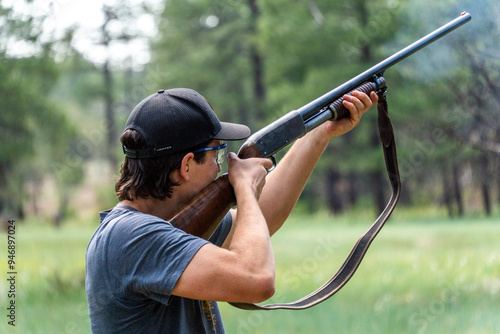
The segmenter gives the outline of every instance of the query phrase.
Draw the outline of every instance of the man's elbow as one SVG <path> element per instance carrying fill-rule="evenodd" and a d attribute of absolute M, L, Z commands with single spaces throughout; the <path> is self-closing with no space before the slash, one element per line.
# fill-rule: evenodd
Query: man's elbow
<path fill-rule="evenodd" d="M 272 297 L 275 293 L 275 280 L 274 275 L 264 287 L 263 287 L 261 295 L 262 299 L 261 301 L 264 301 Z"/>
<path fill-rule="evenodd" d="M 275 291 L 275 277 L 274 272 L 261 276 L 259 279 L 254 292 L 251 297 L 253 300 L 250 302 L 255 303 L 262 302 L 270 298 L 274 295 Z"/>

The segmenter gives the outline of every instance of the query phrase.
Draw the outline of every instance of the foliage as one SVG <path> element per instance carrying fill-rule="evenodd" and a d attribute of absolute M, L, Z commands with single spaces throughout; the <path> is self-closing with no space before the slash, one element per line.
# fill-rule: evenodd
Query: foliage
<path fill-rule="evenodd" d="M 155 17 L 159 35 L 152 40 L 151 62 L 141 70 L 143 55 L 118 61 L 97 61 L 73 49 L 73 39 L 83 34 L 77 26 L 72 27 L 57 41 L 42 40 L 43 22 L 47 15 L 17 15 L 9 8 L 1 5 L 0 22 L 6 27 L 0 31 L 0 72 L 2 76 L 0 104 L 7 111 L 1 114 L 0 171 L 1 196 L 14 211 L 25 195 L 25 181 L 38 182 L 47 175 L 58 179 L 62 195 L 83 177 L 83 166 L 91 159 L 105 159 L 108 155 L 103 147 L 112 124 L 103 120 L 104 108 L 115 113 L 118 134 L 134 104 L 157 89 L 183 86 L 197 89 L 208 99 L 222 120 L 246 123 L 254 130 L 323 94 L 444 23 L 465 9 L 471 12 L 473 21 L 386 72 L 391 117 L 395 126 L 401 170 L 405 189 L 402 200 L 407 204 L 433 203 L 448 206 L 450 213 L 455 212 L 454 206 L 480 206 L 493 201 L 500 186 L 498 171 L 500 132 L 498 113 L 500 105 L 498 79 L 498 40 L 493 32 L 499 29 L 497 20 L 498 4 L 492 0 L 470 1 L 370 1 L 364 0 L 342 1 L 313 0 L 301 1 L 267 0 L 204 0 L 190 1 L 170 0 L 155 6 L 153 2 L 145 2 L 142 7 L 120 1 L 103 8 L 110 21 L 93 32 L 95 48 L 111 50 L 116 42 L 132 46 L 148 37 L 137 23 L 144 13 Z M 355 131 L 332 140 L 303 193 L 301 200 L 311 210 L 327 206 L 335 212 L 354 207 L 371 207 L 385 197 L 384 164 L 376 132 L 376 113 L 373 108 Z M 27 45 L 31 51 L 24 59 L 5 52 L 13 41 Z M 113 85 L 105 84 L 102 71 L 109 71 Z M 106 90 L 108 99 L 104 105 L 103 94 Z"/>
<path fill-rule="evenodd" d="M 448 1 L 429 8 L 430 2 L 409 2 L 403 6 L 402 19 L 417 31 L 428 32 L 433 24 L 451 12 L 457 13 L 465 9 L 471 13 L 472 21 L 422 52 L 422 57 L 413 57 L 401 66 L 401 74 L 404 81 L 411 84 L 407 87 L 398 87 L 398 90 L 406 91 L 417 99 L 404 99 L 404 95 L 395 95 L 397 108 L 411 109 L 401 120 L 397 127 L 404 135 L 398 137 L 403 159 L 403 167 L 405 177 L 409 182 L 430 185 L 438 183 L 443 184 L 440 194 L 433 195 L 439 200 L 447 201 L 447 192 L 458 198 L 463 188 L 471 186 L 482 188 L 482 200 L 487 212 L 492 190 L 498 187 L 500 180 L 495 178 L 495 165 L 498 165 L 500 132 L 499 102 L 498 93 L 500 88 L 495 77 L 500 65 L 499 59 L 494 50 L 499 49 L 498 39 L 490 32 L 500 30 L 495 14 L 500 9 L 497 2 L 484 0 L 479 2 L 462 2 Z M 479 176 L 465 182 L 458 180 L 456 174 L 463 174 L 471 173 Z M 402 39 L 407 32 L 404 28 L 397 38 Z M 455 190 L 447 189 L 450 183 L 456 183 Z M 417 17 L 410 14 L 415 12 L 424 14 Z"/>
<path fill-rule="evenodd" d="M 272 67 L 267 65 L 271 45 L 266 45 L 262 22 L 266 20 L 266 5 L 256 1 L 201 1 L 187 6 L 181 1 L 167 1 L 162 19 L 164 24 L 160 30 L 161 38 L 154 48 L 156 55 L 153 68 L 158 82 L 168 86 L 189 86 L 204 93 L 222 118 L 226 120 L 243 122 L 256 129 L 264 125 L 271 118 L 268 104 L 262 111 L 261 99 L 267 97 L 268 92 L 266 78 L 273 76 Z M 271 68 L 270 76 L 266 73 Z"/>
<path fill-rule="evenodd" d="M 24 186 L 27 181 L 39 182 L 48 173 L 52 173 L 53 159 L 59 161 L 67 159 L 71 152 L 71 141 L 76 139 L 76 130 L 67 118 L 63 110 L 50 96 L 51 90 L 58 78 L 58 68 L 52 57 L 50 45 L 39 42 L 36 27 L 32 18 L 25 20 L 17 18 L 7 9 L 2 9 L 3 19 L 7 28 L 2 32 L 0 45 L 4 47 L 0 52 L 2 59 L 0 63 L 0 104 L 2 111 L 0 115 L 0 213 L 5 210 L 10 215 L 22 216 L 24 193 Z M 15 37 L 38 45 L 40 49 L 38 53 L 22 58 L 9 57 L 4 43 Z M 81 166 L 76 163 L 66 175 L 57 175 L 61 185 L 76 184 L 81 178 Z"/>
<path fill-rule="evenodd" d="M 150 71 L 158 83 L 169 86 L 190 86 L 207 95 L 222 119 L 241 121 L 256 119 L 239 112 L 245 110 L 255 114 L 255 99 L 252 93 L 252 75 L 251 50 L 255 45 L 264 61 L 265 113 L 249 125 L 257 128 L 325 93 L 446 22 L 460 12 L 453 1 L 426 7 L 419 2 L 353 1 L 349 2 L 313 1 L 299 1 L 293 6 L 282 0 L 257 2 L 258 15 L 252 15 L 251 1 L 216 2 L 207 0 L 188 3 L 168 1 L 162 17 L 161 36 L 154 48 L 155 59 Z M 484 127 L 477 127 L 478 111 L 473 116 L 462 109 L 456 95 L 450 94 L 451 82 L 459 86 L 454 90 L 463 96 L 477 96 L 466 87 L 478 87 L 471 79 L 471 59 L 465 59 L 472 51 L 469 35 L 479 33 L 478 26 L 468 26 L 443 39 L 386 72 L 389 88 L 388 97 L 397 136 L 404 182 L 409 189 L 416 190 L 422 182 L 432 188 L 437 182 L 452 183 L 466 170 L 457 166 L 468 164 L 475 170 L 481 155 L 471 147 L 469 138 L 476 139 L 476 147 L 485 142 L 495 148 L 497 122 L 487 122 L 495 117 L 498 106 L 495 98 L 496 86 L 489 89 L 493 95 L 471 102 L 474 110 L 485 110 L 483 123 L 490 126 L 488 140 L 482 141 Z M 375 203 L 381 203 L 384 168 L 376 127 L 376 111 L 367 114 L 362 125 L 352 132 L 333 141 L 315 171 L 326 182 L 310 182 L 301 201 L 317 201 L 318 197 L 331 198 L 331 202 L 358 202 L 362 193 L 371 193 Z M 494 40 L 480 39 L 484 50 L 491 50 L 495 44 Z M 435 190 L 429 200 L 440 201 L 445 191 Z M 478 79 L 483 88 L 485 82 L 495 82 L 495 75 Z M 452 179 L 442 172 L 452 168 L 457 170 Z M 485 69 L 485 73 L 494 73 L 495 63 L 491 62 Z M 476 135 L 472 136 L 467 132 L 475 127 Z M 415 12 L 426 12 L 425 16 L 416 16 Z M 494 3 L 481 7 L 483 12 Z M 404 199 L 410 204 L 411 198 L 408 194 Z M 345 188 L 351 189 L 346 197 Z M 461 189 L 456 187 L 457 196 Z"/>

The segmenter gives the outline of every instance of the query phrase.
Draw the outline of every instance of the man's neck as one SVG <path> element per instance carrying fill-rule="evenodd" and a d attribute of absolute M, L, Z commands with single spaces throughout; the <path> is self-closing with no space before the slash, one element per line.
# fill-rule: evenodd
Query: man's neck
<path fill-rule="evenodd" d="M 152 215 L 160 218 L 165 220 L 169 220 L 177 213 L 175 209 L 176 208 L 175 204 L 173 207 L 170 199 L 161 200 L 149 197 L 151 198 L 144 199 L 142 198 L 132 200 L 134 201 L 125 200 L 121 201 L 118 205 L 123 206 L 128 206 L 133 208 L 143 213 Z"/>

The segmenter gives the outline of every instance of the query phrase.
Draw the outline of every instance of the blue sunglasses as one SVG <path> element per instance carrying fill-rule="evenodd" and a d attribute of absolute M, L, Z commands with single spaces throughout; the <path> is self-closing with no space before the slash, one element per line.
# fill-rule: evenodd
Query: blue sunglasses
<path fill-rule="evenodd" d="M 225 143 L 219 146 L 207 147 L 203 148 L 193 151 L 193 153 L 196 152 L 200 152 L 217 150 L 216 160 L 219 165 L 224 161 L 225 152 L 226 152 L 227 143 Z"/>

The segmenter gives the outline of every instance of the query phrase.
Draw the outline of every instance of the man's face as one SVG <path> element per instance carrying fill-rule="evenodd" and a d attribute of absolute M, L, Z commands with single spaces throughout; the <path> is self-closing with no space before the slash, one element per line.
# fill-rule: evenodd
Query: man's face
<path fill-rule="evenodd" d="M 197 163 L 193 161 L 190 165 L 190 180 L 192 184 L 193 195 L 198 193 L 215 179 L 220 172 L 221 171 L 221 167 L 218 161 L 217 157 L 219 153 L 219 150 L 210 150 L 205 152 L 205 160 L 201 163 Z M 222 142 L 218 140 L 214 140 L 206 147 L 213 147 L 222 145 Z"/>

